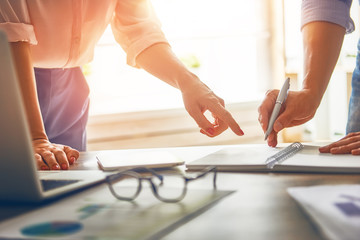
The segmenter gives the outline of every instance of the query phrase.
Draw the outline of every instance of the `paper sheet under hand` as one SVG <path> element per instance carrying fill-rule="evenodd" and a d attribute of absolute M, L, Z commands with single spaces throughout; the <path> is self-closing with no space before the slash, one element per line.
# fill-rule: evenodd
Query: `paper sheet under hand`
<path fill-rule="evenodd" d="M 299 187 L 288 188 L 288 193 L 301 205 L 314 221 L 317 226 L 319 226 L 325 238 L 335 240 L 339 239 L 356 240 L 360 240 L 360 185 L 325 185 L 321 186 Z"/>

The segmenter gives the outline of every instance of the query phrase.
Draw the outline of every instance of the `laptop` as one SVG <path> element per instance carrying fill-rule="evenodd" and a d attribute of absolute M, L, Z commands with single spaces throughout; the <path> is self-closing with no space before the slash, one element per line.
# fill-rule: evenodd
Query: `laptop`
<path fill-rule="evenodd" d="M 0 201 L 39 202 L 58 197 L 67 193 L 101 182 L 105 178 L 105 174 L 101 171 L 93 171 L 89 170 L 77 171 L 73 170 L 61 171 L 38 171 L 36 166 L 30 133 L 27 123 L 21 95 L 8 41 L 5 33 L 0 31 L 0 111 L 1 115 L 0 124 Z"/>

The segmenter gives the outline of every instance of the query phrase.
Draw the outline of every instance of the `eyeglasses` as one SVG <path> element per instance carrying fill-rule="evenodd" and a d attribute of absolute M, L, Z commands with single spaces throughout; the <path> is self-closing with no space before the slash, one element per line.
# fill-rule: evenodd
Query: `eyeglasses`
<path fill-rule="evenodd" d="M 150 183 L 151 189 L 155 197 L 161 201 L 169 203 L 173 203 L 181 201 L 185 196 L 187 192 L 187 184 L 192 181 L 196 180 L 205 176 L 212 172 L 214 173 L 212 181 L 213 181 L 213 188 L 216 189 L 216 184 L 217 172 L 216 167 L 209 167 L 200 173 L 194 176 L 187 176 L 180 174 L 162 175 L 149 168 L 136 168 L 120 172 L 106 177 L 109 188 L 114 197 L 120 200 L 133 201 L 140 193 L 142 189 L 142 181 L 147 181 Z M 138 173 L 139 171 L 153 174 L 150 176 L 143 176 Z"/>

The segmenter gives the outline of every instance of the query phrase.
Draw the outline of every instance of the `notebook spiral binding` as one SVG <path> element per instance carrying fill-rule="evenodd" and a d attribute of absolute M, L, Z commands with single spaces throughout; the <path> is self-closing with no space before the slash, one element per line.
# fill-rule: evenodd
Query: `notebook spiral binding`
<path fill-rule="evenodd" d="M 295 154 L 299 151 L 305 146 L 300 143 L 301 142 L 295 142 L 293 143 L 267 159 L 265 162 L 267 166 L 268 169 L 272 169 L 276 164 L 280 163 L 289 158 Z"/>

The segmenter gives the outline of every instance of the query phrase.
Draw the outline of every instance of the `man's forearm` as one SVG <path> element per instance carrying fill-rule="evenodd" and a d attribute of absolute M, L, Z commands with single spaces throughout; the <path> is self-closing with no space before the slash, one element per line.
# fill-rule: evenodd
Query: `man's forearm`
<path fill-rule="evenodd" d="M 303 89 L 309 90 L 314 95 L 314 99 L 319 106 L 319 104 L 326 89 L 339 56 L 345 33 L 345 29 L 339 25 L 327 22 L 311 22 L 303 27 L 302 31 L 303 33 L 304 55 L 304 74 Z"/>

